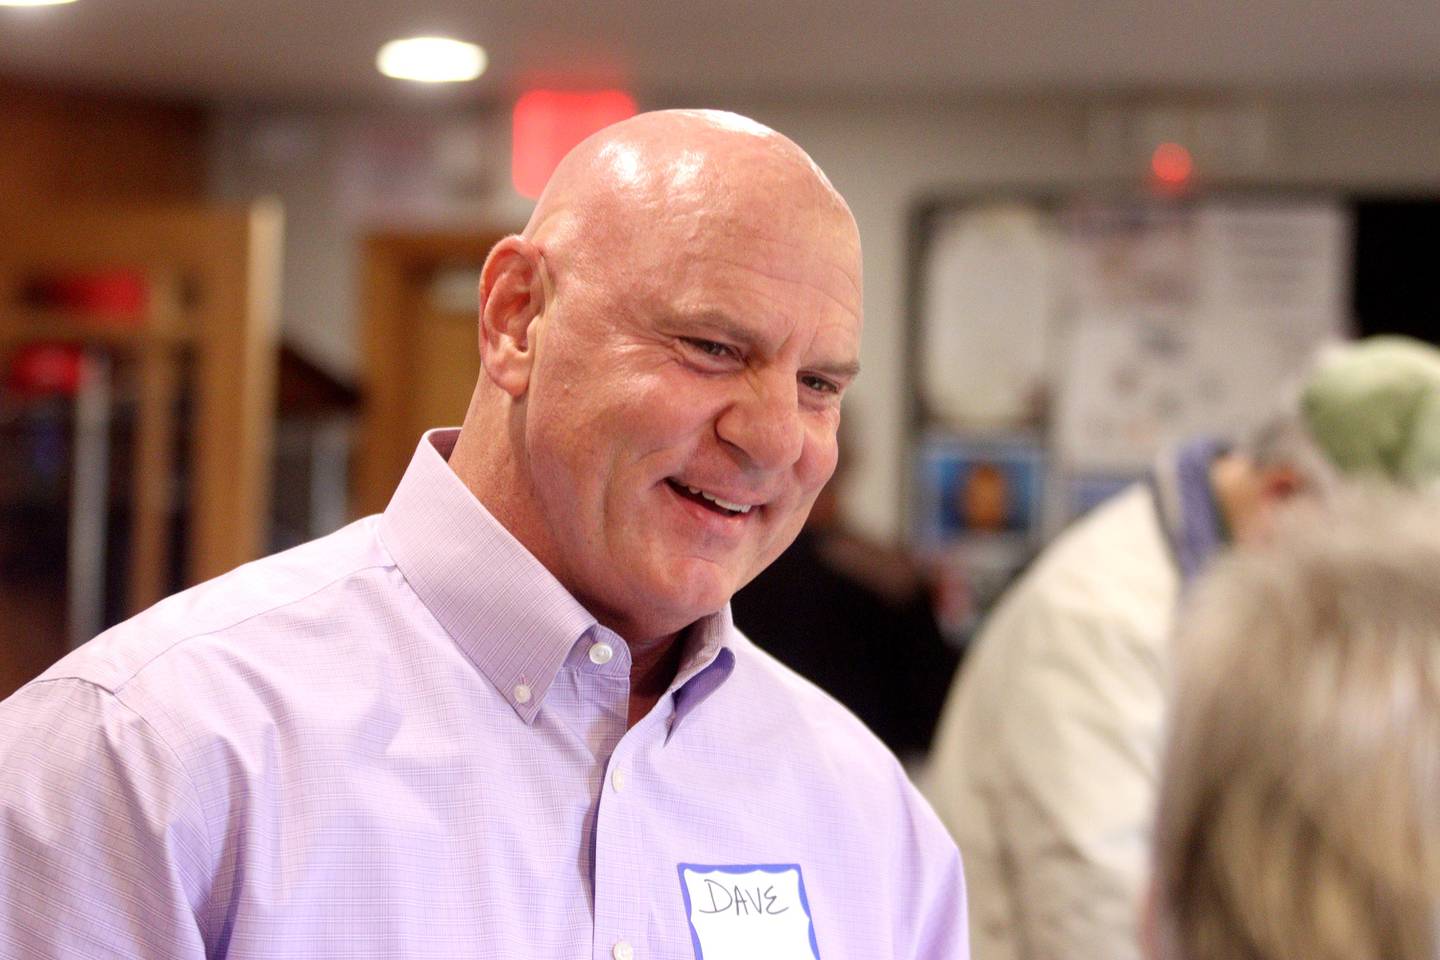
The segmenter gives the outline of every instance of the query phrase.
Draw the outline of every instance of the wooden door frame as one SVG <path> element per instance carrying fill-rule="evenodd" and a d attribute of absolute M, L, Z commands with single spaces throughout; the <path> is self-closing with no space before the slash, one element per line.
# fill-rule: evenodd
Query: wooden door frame
<path fill-rule="evenodd" d="M 419 280 L 445 267 L 480 267 L 494 244 L 508 234 L 498 231 L 382 231 L 365 236 L 362 248 L 362 372 L 363 406 L 352 492 L 352 517 L 383 511 L 414 451 L 418 436 L 413 435 L 407 416 L 407 399 L 414 395 L 414 378 L 422 373 L 414 369 L 411 328 L 415 320 L 406 307 Z M 478 354 L 478 318 L 475 350 Z"/>

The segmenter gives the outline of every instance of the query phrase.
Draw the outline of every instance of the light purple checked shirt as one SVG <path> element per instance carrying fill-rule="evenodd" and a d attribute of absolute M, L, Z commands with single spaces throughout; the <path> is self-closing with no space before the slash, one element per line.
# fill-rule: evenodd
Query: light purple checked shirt
<path fill-rule="evenodd" d="M 426 434 L 387 512 L 172 597 L 84 646 L 0 705 L 0 956 L 7 958 L 425 958 L 758 960 L 967 957 L 962 866 L 951 840 L 890 755 L 849 713 L 750 644 L 721 612 L 696 624 L 671 693 L 627 732 L 629 654 L 623 639 L 602 627 L 477 502 L 445 463 L 455 431 Z"/>

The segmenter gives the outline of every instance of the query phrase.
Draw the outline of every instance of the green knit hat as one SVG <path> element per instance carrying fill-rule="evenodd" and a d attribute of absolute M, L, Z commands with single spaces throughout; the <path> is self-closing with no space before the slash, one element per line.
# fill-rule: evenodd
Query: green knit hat
<path fill-rule="evenodd" d="M 1313 438 L 1334 465 L 1344 474 L 1371 474 L 1417 488 L 1440 481 L 1440 349 L 1401 335 L 1374 336 L 1345 346 L 1323 359 L 1306 381 L 1301 394 L 1301 410 Z"/>

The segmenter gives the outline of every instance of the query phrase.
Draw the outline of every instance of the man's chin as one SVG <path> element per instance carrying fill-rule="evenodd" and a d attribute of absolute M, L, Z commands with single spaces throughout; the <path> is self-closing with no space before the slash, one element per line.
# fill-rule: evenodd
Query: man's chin
<path fill-rule="evenodd" d="M 719 612 L 729 601 L 738 587 L 739 578 L 732 574 L 718 575 L 671 577 L 647 590 L 649 601 L 644 605 L 648 615 L 643 618 L 649 623 L 648 632 L 658 636 L 676 633 L 705 617 Z"/>

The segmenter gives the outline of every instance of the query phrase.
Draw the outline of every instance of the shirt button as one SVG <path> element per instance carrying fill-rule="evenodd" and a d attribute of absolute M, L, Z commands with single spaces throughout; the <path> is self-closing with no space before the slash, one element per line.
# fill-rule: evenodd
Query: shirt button
<path fill-rule="evenodd" d="M 515 686 L 512 692 L 515 702 L 522 705 L 527 703 L 531 700 L 532 692 L 529 686 L 523 683 Z"/>
<path fill-rule="evenodd" d="M 622 769 L 617 769 L 612 772 L 611 782 L 613 787 L 616 792 L 620 792 L 624 790 L 626 782 L 626 777 Z"/>
<path fill-rule="evenodd" d="M 614 651 L 612 647 L 606 643 L 602 642 L 596 642 L 589 648 L 588 655 L 591 662 L 597 665 L 603 665 L 607 663 L 612 659 Z"/>
<path fill-rule="evenodd" d="M 631 944 L 625 940 L 621 940 L 616 942 L 612 950 L 612 954 L 615 960 L 633 960 L 634 954 L 634 950 Z"/>

